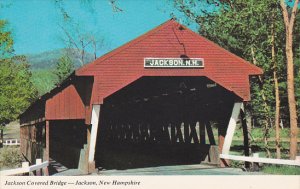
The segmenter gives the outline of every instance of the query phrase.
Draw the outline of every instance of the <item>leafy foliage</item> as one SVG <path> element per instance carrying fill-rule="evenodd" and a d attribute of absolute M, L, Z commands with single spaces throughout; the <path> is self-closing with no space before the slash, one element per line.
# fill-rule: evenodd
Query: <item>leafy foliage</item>
<path fill-rule="evenodd" d="M 53 70 L 49 69 L 40 69 L 38 70 L 34 70 L 32 73 L 31 81 L 38 92 L 38 96 L 42 96 L 44 94 L 48 92 L 55 87 L 55 83 L 57 83 L 58 79 Z"/>
<path fill-rule="evenodd" d="M 57 63 L 56 68 L 54 71 L 54 72 L 58 79 L 58 83 L 60 83 L 70 75 L 74 70 L 74 64 L 68 56 L 62 56 Z"/>
<path fill-rule="evenodd" d="M 0 59 L 0 126 L 2 126 L 13 120 L 15 120 L 20 113 L 35 99 L 37 93 L 30 80 L 31 74 L 29 67 L 26 61 L 25 57 L 19 56 L 12 56 L 13 48 L 13 40 L 10 32 L 5 30 L 6 26 L 6 22 L 0 19 L 0 36 L 1 34 L 0 43 L 0 47 L 2 55 Z"/>
<path fill-rule="evenodd" d="M 264 70 L 264 77 L 252 80 L 251 87 L 252 101 L 249 105 L 252 115 L 257 121 L 259 125 L 263 126 L 269 121 L 272 125 L 275 109 L 275 102 L 274 85 L 273 70 L 276 69 L 279 81 L 281 106 L 282 113 L 281 118 L 285 119 L 285 124 L 288 120 L 287 100 L 286 85 L 285 47 L 285 30 L 282 15 L 278 1 L 269 0 L 261 1 L 251 0 L 247 1 L 241 0 L 228 1 L 226 0 L 218 1 L 208 0 L 206 6 L 194 0 L 189 1 L 183 0 L 176 0 L 175 7 L 187 16 L 187 18 L 198 23 L 200 28 L 199 33 L 204 36 L 237 55 L 253 63 L 260 67 Z M 272 42 L 271 38 L 272 28 L 274 28 L 275 40 L 275 60 L 277 64 L 275 69 L 271 53 Z M 299 81 L 299 68 L 295 79 Z M 299 41 L 295 40 L 299 48 Z M 299 26 L 299 17 L 297 21 Z M 298 97 L 300 91 L 298 90 Z"/>
<path fill-rule="evenodd" d="M 37 93 L 30 80 L 31 74 L 28 68 L 28 64 L 25 63 L 17 64 L 12 57 L 8 59 L 1 59 L 0 62 L 0 124 L 2 125 L 7 123 L 16 119 L 19 114 L 35 99 Z"/>
<path fill-rule="evenodd" d="M 294 57 L 295 73 L 295 92 L 297 105 L 298 121 L 298 125 L 300 125 L 300 88 L 300 34 L 300 14 L 297 14 L 295 26 L 295 31 L 293 32 L 297 35 L 294 36 L 295 38 L 294 52 L 296 53 L 294 53 L 295 59 Z"/>
<path fill-rule="evenodd" d="M 4 20 L 0 20 L 0 55 L 3 57 L 9 56 L 13 51 L 13 38 L 11 36 L 11 32 L 7 30 L 7 22 Z"/>

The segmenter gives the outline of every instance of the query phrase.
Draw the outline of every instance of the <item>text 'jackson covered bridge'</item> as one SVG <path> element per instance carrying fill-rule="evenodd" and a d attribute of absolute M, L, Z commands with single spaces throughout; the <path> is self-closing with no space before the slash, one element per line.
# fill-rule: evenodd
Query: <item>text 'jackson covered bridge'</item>
<path fill-rule="evenodd" d="M 97 167 L 102 167 L 108 169 L 123 169 L 137 167 L 184 164 L 198 164 L 204 161 L 208 163 L 227 164 L 219 160 L 218 153 L 228 153 L 233 133 L 227 127 L 235 123 L 243 106 L 243 102 L 250 101 L 250 91 L 249 76 L 263 74 L 261 69 L 238 57 L 185 27 L 173 20 L 169 20 L 161 25 L 120 47 L 108 53 L 77 70 L 61 84 L 35 102 L 20 116 L 21 128 L 21 149 L 24 156 L 33 163 L 37 157 L 46 160 L 52 158 L 68 167 L 79 168 L 87 172 L 91 172 Z M 218 142 L 216 142 L 212 130 L 212 123 L 218 128 Z"/>

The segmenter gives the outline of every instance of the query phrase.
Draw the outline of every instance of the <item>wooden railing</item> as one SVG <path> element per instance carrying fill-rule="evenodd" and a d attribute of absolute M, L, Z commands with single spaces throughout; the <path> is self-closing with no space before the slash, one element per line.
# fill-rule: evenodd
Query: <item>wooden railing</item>
<path fill-rule="evenodd" d="M 48 169 L 49 163 L 48 161 L 42 162 L 42 160 L 40 159 L 36 159 L 36 164 L 34 165 L 29 166 L 29 162 L 23 162 L 21 168 L 12 169 L 8 170 L 0 171 L 0 176 L 21 175 L 19 174 L 21 174 L 34 172 L 35 170 L 35 175 L 39 176 L 42 175 L 48 175 Z"/>
<path fill-rule="evenodd" d="M 298 156 L 297 155 L 296 160 L 293 160 L 279 159 L 265 158 L 259 157 L 259 155 L 258 153 L 254 153 L 252 157 L 248 156 L 229 155 L 227 154 L 220 154 L 220 158 L 234 160 L 239 161 L 254 162 L 259 163 L 274 164 L 287 165 L 300 166 L 300 156 Z"/>
<path fill-rule="evenodd" d="M 2 144 L 5 146 L 9 146 L 20 145 L 20 141 L 17 139 L 10 139 L 8 140 L 4 140 L 6 141 Z"/>

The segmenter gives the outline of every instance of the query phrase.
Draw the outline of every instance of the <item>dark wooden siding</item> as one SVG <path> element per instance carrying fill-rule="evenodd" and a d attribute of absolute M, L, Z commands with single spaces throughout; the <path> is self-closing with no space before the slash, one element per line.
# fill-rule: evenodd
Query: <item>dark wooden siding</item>
<path fill-rule="evenodd" d="M 45 161 L 45 156 L 44 156 L 46 145 L 45 140 L 46 138 L 45 133 L 46 135 L 45 126 L 45 121 L 43 122 L 36 123 L 32 124 L 28 124 L 20 127 L 20 141 L 21 147 L 20 145 L 21 152 L 26 158 L 26 159 L 32 163 L 35 163 L 36 158 L 41 158 Z"/>
<path fill-rule="evenodd" d="M 68 119 L 84 119 L 85 117 L 85 110 L 83 102 L 80 97 L 74 85 L 72 84 L 62 90 L 52 97 L 47 100 L 46 105 L 46 118 L 47 120 Z"/>
<path fill-rule="evenodd" d="M 90 104 L 92 89 L 93 79 L 90 77 L 76 77 L 70 84 L 64 87 L 46 101 L 46 119 L 48 120 L 79 119 L 85 119 L 86 113 L 86 109 Z"/>
<path fill-rule="evenodd" d="M 45 100 L 41 99 L 39 100 L 38 100 L 29 107 L 24 113 L 20 115 L 20 124 L 23 125 L 27 125 L 37 123 L 44 121 L 45 117 Z"/>

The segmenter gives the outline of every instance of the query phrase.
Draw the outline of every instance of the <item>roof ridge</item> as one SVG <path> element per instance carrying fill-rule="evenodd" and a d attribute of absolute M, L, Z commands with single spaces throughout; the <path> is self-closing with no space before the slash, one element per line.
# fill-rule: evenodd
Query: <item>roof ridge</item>
<path fill-rule="evenodd" d="M 168 26 L 172 23 L 176 23 L 180 25 L 181 25 L 172 18 L 171 18 L 158 26 L 133 39 L 105 54 L 100 57 L 92 62 L 87 64 L 75 71 L 77 76 L 81 74 L 77 72 L 83 72 L 89 67 L 94 65 L 99 62 L 101 62 L 123 51 L 132 46 L 137 44 L 145 39 L 146 39 L 146 37 L 153 35 L 158 32 L 164 28 Z"/>

